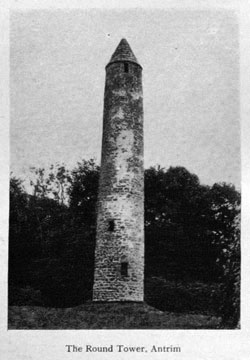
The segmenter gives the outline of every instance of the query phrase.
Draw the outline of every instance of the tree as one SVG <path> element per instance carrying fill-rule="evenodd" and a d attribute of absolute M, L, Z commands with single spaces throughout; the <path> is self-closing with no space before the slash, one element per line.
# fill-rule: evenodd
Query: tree
<path fill-rule="evenodd" d="M 167 170 L 157 167 L 145 171 L 145 221 L 146 243 L 146 263 L 150 272 L 155 271 L 165 277 L 201 277 L 213 276 L 212 272 L 207 271 L 215 257 L 208 236 L 208 225 L 211 214 L 210 209 L 209 195 L 210 187 L 201 185 L 197 176 L 191 173 L 183 167 L 171 167 Z"/>
<path fill-rule="evenodd" d="M 48 195 L 49 187 L 50 184 L 48 179 L 45 176 L 45 168 L 40 168 L 30 167 L 31 174 L 32 174 L 34 178 L 30 180 L 30 184 L 33 188 L 33 196 L 36 197 L 43 198 L 47 196 Z"/>
<path fill-rule="evenodd" d="M 69 191 L 69 202 L 70 208 L 74 215 L 74 220 L 76 224 L 85 224 L 86 226 L 90 226 L 95 227 L 96 217 L 96 206 L 98 189 L 99 171 L 99 166 L 96 165 L 94 160 L 92 159 L 87 161 L 78 162 L 77 166 L 72 172 L 72 182 L 71 187 Z"/>
<path fill-rule="evenodd" d="M 18 233 L 22 227 L 22 223 L 26 221 L 27 194 L 24 192 L 23 181 L 11 175 L 10 180 L 10 216 L 9 218 L 11 226 L 11 231 L 14 233 Z"/>
<path fill-rule="evenodd" d="M 11 175 L 10 182 L 10 200 L 9 223 L 9 279 L 10 283 L 15 282 L 23 282 L 25 278 L 25 272 L 27 261 L 29 259 L 30 253 L 26 240 L 29 231 L 28 212 L 28 197 L 24 190 L 23 181 Z M 24 271 L 20 272 L 21 267 Z"/>
<path fill-rule="evenodd" d="M 239 214 L 240 210 L 240 203 L 241 199 L 240 194 L 235 188 L 234 185 L 223 183 L 215 183 L 211 189 L 210 194 L 210 204 L 212 215 L 212 221 L 210 225 L 211 230 L 213 234 L 213 241 L 220 247 L 224 245 L 224 241 L 221 241 L 221 237 L 222 233 L 225 239 L 230 238 L 232 231 L 232 227 L 234 223 L 235 217 Z"/>
<path fill-rule="evenodd" d="M 223 271 L 221 276 L 223 296 L 219 309 L 219 313 L 222 318 L 222 327 L 227 327 L 234 328 L 240 326 L 240 261 L 241 257 L 240 250 L 240 213 L 238 213 L 235 218 L 232 225 L 232 229 L 231 233 L 226 242 L 225 242 L 222 234 L 221 239 L 224 244 L 223 250 L 221 256 L 217 259 L 218 265 L 222 267 Z"/>
<path fill-rule="evenodd" d="M 83 160 L 70 172 L 62 165 L 57 164 L 47 169 L 33 169 L 33 195 L 28 195 L 23 188 L 22 181 L 12 176 L 10 182 L 10 268 L 9 275 L 12 282 L 19 286 L 28 285 L 35 289 L 41 290 L 46 299 L 45 304 L 52 306 L 68 306 L 79 303 L 90 296 L 93 282 L 96 210 L 98 187 L 99 169 L 94 160 Z M 224 298 L 220 306 L 220 312 L 225 319 L 232 319 L 232 314 L 237 314 L 239 299 L 239 239 L 239 232 L 235 224 L 239 215 L 240 195 L 231 184 L 215 184 L 211 187 L 200 184 L 198 177 L 182 167 L 171 167 L 167 170 L 158 166 L 145 170 L 145 263 L 146 277 L 158 276 L 167 279 L 218 281 L 222 283 Z"/>
<path fill-rule="evenodd" d="M 51 306 L 70 306 L 79 304 L 88 299 L 91 298 L 91 294 L 93 285 L 94 263 L 95 231 L 96 208 L 99 168 L 92 159 L 88 161 L 83 160 L 82 162 L 78 162 L 77 166 L 73 169 L 70 175 L 70 185 L 67 190 L 69 199 L 67 210 L 67 216 L 63 224 L 67 224 L 62 235 L 59 239 L 64 244 L 62 252 L 54 257 L 46 267 L 43 285 L 43 292 L 46 298 L 46 302 Z"/>
<path fill-rule="evenodd" d="M 241 217 L 240 212 L 240 203 L 241 199 L 240 194 L 233 185 L 224 183 L 220 184 L 215 183 L 211 190 L 211 197 L 213 217 L 213 221 L 210 225 L 211 235 L 214 246 L 216 246 L 218 255 L 216 261 L 220 274 L 221 289 L 223 295 L 220 302 L 218 312 L 222 319 L 222 327 L 227 327 L 234 328 L 239 324 L 240 318 L 240 240 L 240 221 Z"/>
<path fill-rule="evenodd" d="M 68 203 L 68 192 L 72 182 L 70 171 L 66 168 L 64 164 L 55 163 L 55 165 L 51 165 L 47 171 L 45 168 L 38 168 L 32 167 L 30 168 L 32 176 L 32 179 L 30 180 L 30 184 L 33 188 L 33 195 L 37 198 L 49 198 L 53 199 L 59 203 L 59 204 L 63 205 Z"/>

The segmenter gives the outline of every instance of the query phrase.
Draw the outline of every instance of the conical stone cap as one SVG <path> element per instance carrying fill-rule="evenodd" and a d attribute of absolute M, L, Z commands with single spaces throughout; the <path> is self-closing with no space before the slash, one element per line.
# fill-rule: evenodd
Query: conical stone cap
<path fill-rule="evenodd" d="M 125 61 L 132 62 L 137 64 L 140 66 L 141 66 L 135 56 L 129 44 L 126 39 L 123 38 L 120 42 L 112 56 L 107 66 L 111 64 L 111 63 Z"/>

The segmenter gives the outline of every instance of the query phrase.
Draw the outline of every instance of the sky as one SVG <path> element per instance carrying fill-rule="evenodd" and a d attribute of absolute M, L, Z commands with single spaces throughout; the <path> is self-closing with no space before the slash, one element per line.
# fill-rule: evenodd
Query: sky
<path fill-rule="evenodd" d="M 10 135 L 11 169 L 16 176 L 28 177 L 30 166 L 47 166 L 63 161 L 67 167 L 72 168 L 82 159 L 96 158 L 99 164 L 101 152 L 103 101 L 105 77 L 105 67 L 122 37 L 126 38 L 143 69 L 144 115 L 144 156 L 145 168 L 159 164 L 167 169 L 171 166 L 183 166 L 198 176 L 202 184 L 211 185 L 216 182 L 234 183 L 240 189 L 240 119 L 239 74 L 239 40 L 238 19 L 234 12 L 229 10 L 152 10 L 148 9 L 110 10 L 57 10 L 13 11 L 11 15 L 10 50 Z"/>

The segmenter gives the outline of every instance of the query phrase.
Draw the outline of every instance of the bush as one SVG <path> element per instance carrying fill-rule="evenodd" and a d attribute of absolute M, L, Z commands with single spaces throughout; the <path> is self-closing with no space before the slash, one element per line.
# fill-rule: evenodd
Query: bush
<path fill-rule="evenodd" d="M 146 278 L 145 285 L 145 301 L 150 305 L 160 310 L 164 311 L 184 313 L 193 313 L 208 314 L 210 315 L 215 314 L 221 297 L 220 284 L 212 283 L 208 284 L 200 281 L 194 281 L 190 282 L 182 281 L 171 281 L 158 277 Z"/>
<path fill-rule="evenodd" d="M 44 306 L 44 301 L 40 290 L 36 290 L 29 286 L 28 286 L 24 288 L 19 288 L 15 286 L 10 285 L 8 291 L 9 289 L 9 305 L 20 306 L 34 305 L 37 306 Z"/>
<path fill-rule="evenodd" d="M 239 327 L 240 321 L 240 212 L 235 218 L 232 228 L 231 235 L 226 239 L 221 235 L 221 242 L 223 243 L 223 247 L 221 256 L 217 261 L 219 266 L 222 267 L 223 271 L 221 278 L 222 286 L 221 284 L 222 297 L 221 302 L 219 308 L 219 314 L 222 318 L 221 327 L 226 328 L 234 328 Z"/>

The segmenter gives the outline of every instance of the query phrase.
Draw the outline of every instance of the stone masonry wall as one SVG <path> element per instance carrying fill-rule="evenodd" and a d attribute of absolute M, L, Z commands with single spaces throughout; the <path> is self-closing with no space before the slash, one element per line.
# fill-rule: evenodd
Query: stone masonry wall
<path fill-rule="evenodd" d="M 141 68 L 138 64 L 128 62 L 128 73 L 124 69 L 124 62 L 115 62 L 107 66 L 104 105 L 103 139 L 102 146 L 102 157 L 97 212 L 97 232 L 95 256 L 95 267 L 93 297 L 93 301 L 143 301 L 144 263 L 144 180 L 143 157 L 143 106 Z M 123 264 L 127 269 L 124 274 L 122 270 Z"/>

